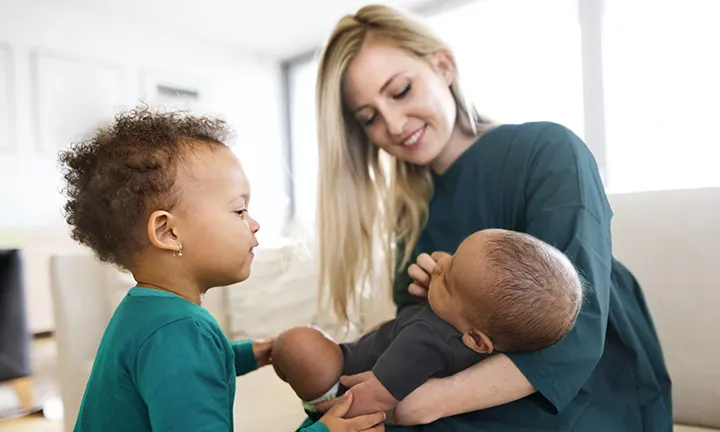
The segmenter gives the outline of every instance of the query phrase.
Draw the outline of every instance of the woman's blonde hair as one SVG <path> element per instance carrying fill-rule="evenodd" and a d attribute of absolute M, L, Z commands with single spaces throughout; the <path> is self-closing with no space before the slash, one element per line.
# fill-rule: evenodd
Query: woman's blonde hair
<path fill-rule="evenodd" d="M 451 52 L 449 47 L 428 28 L 417 20 L 392 8 L 378 5 L 362 7 L 355 15 L 346 15 L 337 23 L 322 53 L 317 78 L 317 116 L 319 151 L 318 196 L 319 283 L 321 295 L 329 292 L 335 314 L 347 323 L 349 303 L 356 301 L 359 293 L 369 285 L 373 291 L 379 280 L 389 288 L 398 266 L 405 266 L 427 220 L 428 206 L 433 190 L 429 167 L 415 165 L 396 159 L 384 163 L 379 149 L 368 140 L 362 128 L 344 104 L 342 93 L 342 80 L 349 63 L 362 47 L 371 32 L 374 40 L 380 40 L 406 50 L 421 58 L 426 58 L 439 51 Z M 450 89 L 457 106 L 457 125 L 475 136 L 486 123 L 464 97 L 456 77 Z M 384 265 L 377 266 L 378 257 Z"/>

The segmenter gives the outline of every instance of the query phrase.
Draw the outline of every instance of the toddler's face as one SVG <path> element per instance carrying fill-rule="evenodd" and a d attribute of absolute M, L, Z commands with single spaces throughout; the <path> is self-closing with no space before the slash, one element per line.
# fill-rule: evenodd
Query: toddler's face
<path fill-rule="evenodd" d="M 192 267 L 193 272 L 201 285 L 211 287 L 227 285 L 247 279 L 250 274 L 250 266 L 254 256 L 253 250 L 258 244 L 255 234 L 259 229 L 259 224 L 249 215 L 250 188 L 248 180 L 237 158 L 228 148 L 219 147 L 214 149 L 199 149 L 191 154 L 186 168 L 181 167 L 178 172 L 177 184 L 180 194 L 179 214 L 184 263 Z"/>

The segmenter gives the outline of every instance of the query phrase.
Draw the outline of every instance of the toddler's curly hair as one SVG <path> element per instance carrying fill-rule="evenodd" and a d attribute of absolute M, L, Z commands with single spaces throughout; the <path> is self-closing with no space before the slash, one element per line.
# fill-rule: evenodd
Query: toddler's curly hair
<path fill-rule="evenodd" d="M 177 202 L 178 194 L 174 187 L 177 170 L 182 167 L 188 151 L 194 148 L 224 146 L 233 134 L 224 120 L 191 115 L 181 111 L 155 112 L 146 107 L 137 107 L 126 112 L 118 114 L 110 125 L 98 128 L 87 140 L 71 144 L 69 149 L 60 153 L 59 158 L 65 182 L 64 191 L 69 199 L 64 206 L 65 219 L 70 226 L 72 239 L 91 248 L 100 260 L 126 268 L 130 266 L 135 253 L 148 245 L 145 223 L 151 212 L 160 209 L 171 210 Z"/>

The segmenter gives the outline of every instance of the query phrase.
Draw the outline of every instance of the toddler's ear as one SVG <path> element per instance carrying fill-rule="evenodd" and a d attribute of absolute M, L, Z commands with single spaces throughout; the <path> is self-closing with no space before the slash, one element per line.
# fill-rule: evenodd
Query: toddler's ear
<path fill-rule="evenodd" d="M 492 341 L 485 333 L 480 331 L 476 329 L 471 329 L 463 334 L 462 340 L 465 345 L 471 349 L 479 353 L 484 353 L 488 354 L 492 353 L 494 349 L 494 345 Z"/>
<path fill-rule="evenodd" d="M 177 229 L 173 215 L 166 211 L 155 211 L 150 216 L 148 220 L 147 232 L 150 243 L 154 246 L 160 249 L 174 252 L 183 250 L 177 234 Z"/>

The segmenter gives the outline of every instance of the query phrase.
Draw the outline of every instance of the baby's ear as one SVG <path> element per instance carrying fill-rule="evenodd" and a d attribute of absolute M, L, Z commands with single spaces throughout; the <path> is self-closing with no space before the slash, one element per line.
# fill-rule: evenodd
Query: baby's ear
<path fill-rule="evenodd" d="M 471 349 L 479 353 L 483 353 L 488 354 L 492 353 L 494 349 L 494 345 L 491 339 L 483 332 L 476 329 L 471 329 L 463 334 L 462 340 L 465 345 Z"/>

